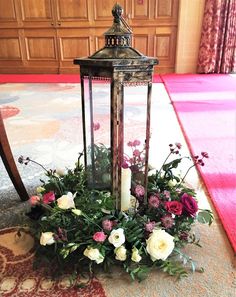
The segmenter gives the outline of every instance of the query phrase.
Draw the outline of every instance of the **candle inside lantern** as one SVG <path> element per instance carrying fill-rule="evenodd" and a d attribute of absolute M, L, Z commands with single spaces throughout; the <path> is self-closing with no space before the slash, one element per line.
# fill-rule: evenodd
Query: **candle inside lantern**
<path fill-rule="evenodd" d="M 131 170 L 128 168 L 122 168 L 121 171 L 121 210 L 124 211 L 128 210 L 130 208 L 131 204 L 131 195 L 130 191 L 131 185 Z"/>

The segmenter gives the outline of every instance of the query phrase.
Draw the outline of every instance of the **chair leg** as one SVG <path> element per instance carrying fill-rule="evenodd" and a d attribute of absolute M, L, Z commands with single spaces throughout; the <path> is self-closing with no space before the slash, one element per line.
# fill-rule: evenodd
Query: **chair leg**
<path fill-rule="evenodd" d="M 28 200 L 29 198 L 28 194 L 25 188 L 20 176 L 16 165 L 14 160 L 10 146 L 8 141 L 3 122 L 2 118 L 0 113 L 0 155 L 2 159 L 9 176 L 21 200 L 24 201 Z"/>

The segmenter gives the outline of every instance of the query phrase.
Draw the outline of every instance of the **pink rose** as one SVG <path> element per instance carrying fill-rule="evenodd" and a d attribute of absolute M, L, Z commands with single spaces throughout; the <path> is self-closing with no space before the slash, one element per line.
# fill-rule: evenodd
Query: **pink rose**
<path fill-rule="evenodd" d="M 40 197 L 38 196 L 31 196 L 29 200 L 29 201 L 32 206 L 34 206 L 40 202 Z"/>
<path fill-rule="evenodd" d="M 104 242 L 107 236 L 103 231 L 99 232 L 96 232 L 93 236 L 93 240 L 97 242 Z"/>
<path fill-rule="evenodd" d="M 113 227 L 113 222 L 110 220 L 107 219 L 103 221 L 102 224 L 103 229 L 107 231 L 111 231 Z"/>
<path fill-rule="evenodd" d="M 150 206 L 154 208 L 158 208 L 160 204 L 160 201 L 158 196 L 156 195 L 151 195 L 149 198 L 148 202 Z"/>
<path fill-rule="evenodd" d="M 55 201 L 55 195 L 53 191 L 51 191 L 43 195 L 43 203 L 48 204 L 49 204 L 54 201 Z"/>
<path fill-rule="evenodd" d="M 198 206 L 196 200 L 191 196 L 186 193 L 184 193 L 181 198 L 181 203 L 182 201 L 184 211 L 188 214 L 187 215 L 191 216 L 195 216 L 197 211 L 198 211 Z"/>
<path fill-rule="evenodd" d="M 181 215 L 182 213 L 183 207 L 182 203 L 181 203 L 178 201 L 169 201 L 165 203 L 165 207 L 167 211 L 176 215 Z"/>
<path fill-rule="evenodd" d="M 140 197 L 144 196 L 145 192 L 145 190 L 143 186 L 141 185 L 137 185 L 134 190 L 134 194 L 138 197 Z"/>

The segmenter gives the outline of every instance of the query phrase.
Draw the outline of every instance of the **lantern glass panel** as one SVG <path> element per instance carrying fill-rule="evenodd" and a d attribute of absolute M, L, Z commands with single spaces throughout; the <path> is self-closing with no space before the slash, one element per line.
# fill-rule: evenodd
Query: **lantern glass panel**
<path fill-rule="evenodd" d="M 124 157 L 128 159 L 128 163 L 131 169 L 132 173 L 132 180 L 140 184 L 144 185 L 144 178 L 145 166 L 146 152 L 145 148 L 146 138 L 146 132 L 147 110 L 147 85 L 132 86 L 132 84 L 124 87 Z"/>
<path fill-rule="evenodd" d="M 85 116 L 86 138 L 86 147 L 87 161 L 86 168 L 88 176 L 88 185 L 96 189 L 111 189 L 111 152 L 110 145 L 111 141 L 110 122 L 110 84 L 109 80 L 101 80 L 90 78 L 84 78 L 84 100 Z"/>

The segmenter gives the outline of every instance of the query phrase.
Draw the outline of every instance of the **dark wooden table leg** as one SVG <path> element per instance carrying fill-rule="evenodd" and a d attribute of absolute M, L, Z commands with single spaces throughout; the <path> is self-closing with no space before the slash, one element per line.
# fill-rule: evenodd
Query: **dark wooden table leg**
<path fill-rule="evenodd" d="M 29 198 L 28 194 L 22 181 L 13 157 L 12 153 L 8 140 L 4 125 L 1 114 L 1 111 L 0 114 L 0 155 L 11 180 L 21 200 L 24 201 L 28 200 Z"/>

